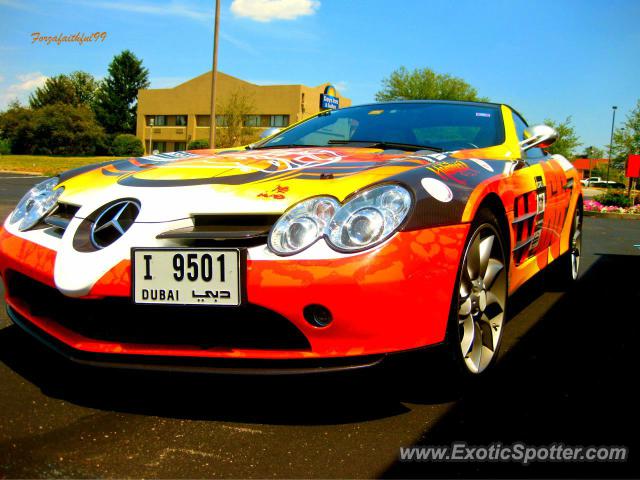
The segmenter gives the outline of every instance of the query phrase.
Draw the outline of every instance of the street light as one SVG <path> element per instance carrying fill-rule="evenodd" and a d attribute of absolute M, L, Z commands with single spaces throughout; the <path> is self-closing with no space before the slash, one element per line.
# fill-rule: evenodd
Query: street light
<path fill-rule="evenodd" d="M 607 164 L 607 189 L 609 189 L 610 188 L 609 179 L 610 168 L 612 152 L 613 137 L 615 120 L 615 116 L 617 108 L 617 106 L 612 106 L 613 113 L 612 122 L 610 141 L 609 148 L 609 156 Z"/>
<path fill-rule="evenodd" d="M 592 154 L 593 146 L 589 146 L 587 149 L 587 156 L 589 160 L 589 173 L 587 178 L 589 178 L 593 175 L 591 175 L 592 171 Z"/>
<path fill-rule="evenodd" d="M 149 132 L 150 130 L 149 139 L 149 145 L 148 154 L 152 154 L 153 150 L 153 146 L 152 139 L 154 123 L 154 118 L 150 118 L 149 121 L 149 125 L 150 127 Z"/>
<path fill-rule="evenodd" d="M 213 52 L 212 77 L 211 86 L 211 110 L 209 144 L 210 148 L 215 148 L 215 131 L 216 125 L 215 116 L 216 94 L 217 61 L 218 43 L 219 18 L 220 12 L 220 7 L 219 0 L 215 0 L 215 12 L 214 29 Z"/>

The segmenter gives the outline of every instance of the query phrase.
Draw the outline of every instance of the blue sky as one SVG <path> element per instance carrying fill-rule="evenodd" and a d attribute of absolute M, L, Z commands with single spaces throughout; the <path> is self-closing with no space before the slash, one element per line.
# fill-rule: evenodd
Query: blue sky
<path fill-rule="evenodd" d="M 533 124 L 547 118 L 559 120 L 571 116 L 584 145 L 604 146 L 609 140 L 612 105 L 618 105 L 617 124 L 633 108 L 640 97 L 640 3 L 636 0 L 396 0 L 222 0 L 219 57 L 219 70 L 255 83 L 300 83 L 311 85 L 332 82 L 357 104 L 372 101 L 384 77 L 401 65 L 411 68 L 425 67 L 464 78 L 492 100 L 511 104 Z M 210 69 L 213 0 L 0 0 L 0 110 L 13 98 L 26 99 L 30 91 L 48 76 L 80 69 L 102 78 L 113 55 L 127 48 L 135 52 L 149 69 L 153 87 L 170 87 Z M 46 35 L 106 32 L 106 40 L 82 45 L 31 43 L 34 31 Z"/>

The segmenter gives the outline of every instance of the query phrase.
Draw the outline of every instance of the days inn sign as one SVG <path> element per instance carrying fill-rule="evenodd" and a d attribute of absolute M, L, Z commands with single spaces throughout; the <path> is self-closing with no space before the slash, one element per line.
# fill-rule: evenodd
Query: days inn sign
<path fill-rule="evenodd" d="M 336 91 L 334 85 L 328 85 L 325 89 L 323 94 L 320 95 L 320 109 L 323 110 L 330 109 L 334 110 L 339 108 L 339 99 L 336 95 Z"/>

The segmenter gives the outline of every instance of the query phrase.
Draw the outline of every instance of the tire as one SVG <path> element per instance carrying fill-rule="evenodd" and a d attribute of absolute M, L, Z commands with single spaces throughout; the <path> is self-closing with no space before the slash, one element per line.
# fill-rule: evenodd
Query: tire
<path fill-rule="evenodd" d="M 505 249 L 505 242 L 496 216 L 488 209 L 481 209 L 472 224 L 462 256 L 454 289 L 447 332 L 446 346 L 454 375 L 459 380 L 465 381 L 485 375 L 496 362 L 506 319 L 506 312 L 508 296 L 508 254 Z"/>
<path fill-rule="evenodd" d="M 548 269 L 545 276 L 545 280 L 553 289 L 560 290 L 565 290 L 571 287 L 577 279 L 579 272 L 581 252 L 582 252 L 582 230 L 583 216 L 582 205 L 579 203 L 576 207 L 573 218 L 569 239 L 568 251 L 551 264 Z"/>

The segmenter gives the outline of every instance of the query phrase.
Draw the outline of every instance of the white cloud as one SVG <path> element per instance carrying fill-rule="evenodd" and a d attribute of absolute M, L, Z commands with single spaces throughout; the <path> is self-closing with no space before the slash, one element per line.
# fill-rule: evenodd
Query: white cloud
<path fill-rule="evenodd" d="M 246 17 L 259 22 L 269 22 L 273 20 L 292 20 L 301 16 L 311 15 L 315 14 L 320 5 L 320 0 L 233 0 L 231 6 L 231 10 L 237 17 Z"/>
<path fill-rule="evenodd" d="M 32 9 L 25 5 L 21 2 L 13 0 L 0 0 L 0 6 L 19 9 L 24 10 L 30 10 Z"/>
<path fill-rule="evenodd" d="M 4 108 L 11 102 L 16 99 L 23 103 L 27 100 L 30 93 L 38 87 L 43 86 L 47 78 L 46 76 L 39 72 L 33 72 L 15 76 L 19 80 L 15 83 L 11 84 L 0 93 L 0 108 Z"/>
<path fill-rule="evenodd" d="M 334 87 L 337 89 L 339 93 L 344 94 L 348 89 L 348 82 L 343 80 L 344 81 L 339 81 L 335 83 L 334 82 Z"/>

